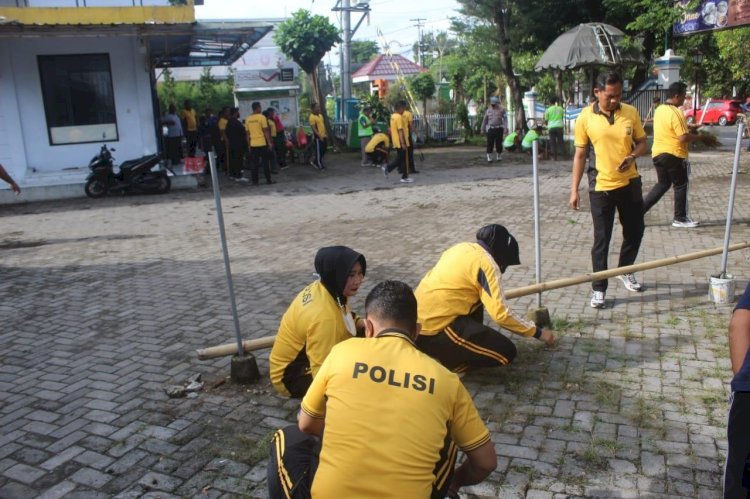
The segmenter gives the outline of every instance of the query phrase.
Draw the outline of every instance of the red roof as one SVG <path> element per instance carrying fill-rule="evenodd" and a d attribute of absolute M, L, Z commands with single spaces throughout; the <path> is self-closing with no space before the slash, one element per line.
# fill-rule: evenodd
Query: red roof
<path fill-rule="evenodd" d="M 394 71 L 394 66 L 400 69 L 401 73 L 405 76 L 417 74 L 428 70 L 420 66 L 400 55 L 385 55 L 381 54 L 367 63 L 355 72 L 352 76 L 353 78 L 360 77 L 367 77 L 371 80 L 376 79 L 395 79 L 397 75 Z"/>

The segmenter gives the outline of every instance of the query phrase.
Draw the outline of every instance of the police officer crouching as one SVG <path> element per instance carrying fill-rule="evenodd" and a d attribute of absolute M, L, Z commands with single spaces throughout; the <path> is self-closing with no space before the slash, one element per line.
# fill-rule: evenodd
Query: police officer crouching
<path fill-rule="evenodd" d="M 365 338 L 353 338 L 334 346 L 303 399 L 298 424 L 277 431 L 271 444 L 271 456 L 268 466 L 268 484 L 270 498 L 335 498 L 378 497 L 429 498 L 456 497 L 459 487 L 481 482 L 497 467 L 497 460 L 489 432 L 480 417 L 468 393 L 457 376 L 416 348 L 414 341 L 419 331 L 416 300 L 409 286 L 399 281 L 386 281 L 377 285 L 366 298 Z M 466 460 L 453 471 L 459 447 L 466 455 Z M 323 442 L 318 462 L 319 438 Z"/>

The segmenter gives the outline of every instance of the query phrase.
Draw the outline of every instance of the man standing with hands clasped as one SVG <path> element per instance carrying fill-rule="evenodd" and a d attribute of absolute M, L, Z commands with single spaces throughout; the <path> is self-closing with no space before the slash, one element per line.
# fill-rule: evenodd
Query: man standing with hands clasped
<path fill-rule="evenodd" d="M 579 186 L 584 170 L 587 154 L 591 152 L 587 170 L 590 206 L 594 228 L 594 243 L 591 251 L 593 271 L 598 272 L 608 269 L 608 254 L 616 210 L 622 226 L 623 240 L 620 252 L 618 267 L 627 266 L 634 263 L 638 253 L 644 230 L 642 186 L 635 159 L 647 152 L 646 135 L 637 109 L 621 102 L 623 85 L 621 77 L 613 72 L 597 77 L 594 103 L 584 108 L 576 122 L 575 133 L 575 150 L 569 206 L 576 211 L 580 208 Z M 604 308 L 606 304 L 607 279 L 592 282 L 591 308 Z M 618 276 L 628 290 L 639 293 L 643 288 L 632 273 Z"/>
<path fill-rule="evenodd" d="M 501 159 L 503 137 L 505 128 L 507 128 L 507 112 L 499 105 L 499 97 L 493 95 L 490 99 L 491 106 L 486 110 L 481 127 L 482 132 L 486 134 L 487 142 L 486 153 L 487 151 L 487 161 L 492 162 L 491 154 L 495 149 L 496 153 L 495 161 L 500 161 Z"/>
<path fill-rule="evenodd" d="M 672 186 L 674 194 L 674 218 L 672 223 L 673 227 L 690 228 L 697 227 L 699 223 L 689 218 L 687 212 L 688 206 L 689 164 L 687 160 L 689 143 L 706 141 L 705 136 L 696 133 L 696 127 L 688 125 L 680 108 L 684 104 L 687 86 L 681 82 L 675 82 L 668 87 L 666 103 L 656 108 L 653 121 L 654 139 L 652 150 L 652 158 L 658 181 L 644 198 L 643 205 L 644 214 L 659 201 Z"/>

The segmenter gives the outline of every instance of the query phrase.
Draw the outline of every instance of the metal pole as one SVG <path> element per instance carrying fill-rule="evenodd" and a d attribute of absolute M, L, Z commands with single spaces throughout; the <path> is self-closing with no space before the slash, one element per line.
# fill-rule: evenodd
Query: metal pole
<path fill-rule="evenodd" d="M 538 157 L 538 140 L 535 140 L 532 145 L 533 187 L 534 221 L 535 255 L 536 284 L 542 283 L 541 268 L 541 253 L 540 230 L 539 199 Z M 542 308 L 542 292 L 540 291 L 537 296 L 537 307 Z"/>
<path fill-rule="evenodd" d="M 209 154 L 209 163 L 211 174 L 218 223 L 226 275 L 231 307 L 235 330 L 238 350 L 237 355 L 242 358 L 245 354 L 242 342 L 241 335 L 233 284 L 228 250 L 225 233 L 225 228 L 219 188 L 218 176 L 215 161 L 215 152 L 212 150 Z"/>
<path fill-rule="evenodd" d="M 726 275 L 729 242 L 730 238 L 732 220 L 737 178 L 739 167 L 739 161 L 742 141 L 745 125 L 743 122 L 738 125 L 732 175 L 729 198 L 725 231 L 724 246 L 721 263 L 721 269 L 720 278 L 725 279 Z"/>
<path fill-rule="evenodd" d="M 341 105 L 343 110 L 342 117 L 346 121 L 345 103 L 351 98 L 351 40 L 352 35 L 351 26 L 351 7 L 350 0 L 342 0 L 342 6 L 343 42 L 341 47 L 342 55 L 342 65 L 341 72 L 342 86 Z"/>

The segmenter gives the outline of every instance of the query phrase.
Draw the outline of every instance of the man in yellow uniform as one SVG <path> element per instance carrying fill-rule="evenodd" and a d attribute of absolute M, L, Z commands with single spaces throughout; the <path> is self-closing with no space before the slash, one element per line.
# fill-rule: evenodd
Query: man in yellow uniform
<path fill-rule="evenodd" d="M 324 170 L 323 160 L 327 147 L 327 134 L 324 119 L 321 113 L 320 104 L 314 103 L 312 106 L 312 111 L 309 117 L 309 123 L 312 129 L 314 137 L 314 157 L 311 161 L 311 165 L 320 170 Z"/>
<path fill-rule="evenodd" d="M 700 224 L 688 217 L 688 207 L 689 165 L 688 160 L 688 143 L 705 141 L 704 136 L 696 133 L 696 128 L 689 127 L 680 108 L 685 102 L 687 85 L 681 82 L 674 82 L 668 88 L 666 103 L 656 108 L 653 121 L 654 137 L 652 148 L 653 163 L 657 174 L 657 182 L 643 200 L 643 213 L 647 213 L 672 186 L 674 194 L 674 216 L 672 224 L 674 227 L 691 228 L 696 227 Z"/>
<path fill-rule="evenodd" d="M 191 100 L 184 100 L 184 107 L 180 115 L 182 122 L 188 147 L 188 157 L 195 157 L 198 138 L 198 125 L 196 113 L 192 106 Z"/>
<path fill-rule="evenodd" d="M 497 460 L 489 432 L 480 417 L 467 391 L 457 376 L 417 349 L 414 342 L 418 332 L 416 299 L 408 285 L 398 281 L 385 281 L 376 286 L 366 298 L 366 337 L 350 340 L 334 347 L 318 373 L 302 402 L 298 423 L 298 429 L 310 435 L 312 443 L 325 432 L 317 469 L 309 468 L 312 479 L 312 497 L 321 499 L 401 497 L 412 499 L 443 497 L 450 492 L 455 498 L 459 487 L 481 482 L 497 467 Z M 269 466 L 269 490 L 271 499 L 280 497 L 305 480 L 298 462 L 281 444 L 299 434 L 292 426 L 275 434 Z M 468 458 L 453 472 L 458 448 L 462 449 Z M 316 450 L 311 442 L 307 449 Z M 273 487 L 280 482 L 280 491 Z"/>
<path fill-rule="evenodd" d="M 407 151 L 407 156 L 408 168 L 410 173 L 420 173 L 416 170 L 414 156 L 415 123 L 414 122 L 413 114 L 409 108 L 408 103 L 404 102 L 404 110 L 402 114 L 405 126 L 405 133 L 408 144 Z"/>
<path fill-rule="evenodd" d="M 368 141 L 365 147 L 365 151 L 370 161 L 375 165 L 379 167 L 387 163 L 390 147 L 390 142 L 388 136 L 385 134 L 380 132 L 378 128 L 373 127 L 374 134 Z"/>
<path fill-rule="evenodd" d="M 397 153 L 396 158 L 390 163 L 382 167 L 383 174 L 386 178 L 391 171 L 398 168 L 402 172 L 401 183 L 410 183 L 414 180 L 409 177 L 407 168 L 408 140 L 406 137 L 407 132 L 402 114 L 405 108 L 405 101 L 399 101 L 396 105 L 395 109 L 390 118 L 390 132 L 392 144 Z"/>
<path fill-rule="evenodd" d="M 622 227 L 623 240 L 617 267 L 632 265 L 636 260 L 644 230 L 642 186 L 635 159 L 647 152 L 646 135 L 637 109 L 621 102 L 623 82 L 621 76 L 615 73 L 607 73 L 597 77 L 594 103 L 582 110 L 575 127 L 575 150 L 569 206 L 575 210 L 580 209 L 579 185 L 582 177 L 588 152 L 593 151 L 587 170 L 590 206 L 594 229 L 594 243 L 591 251 L 593 271 L 598 272 L 608 269 L 608 254 L 616 210 Z M 608 280 L 593 281 L 590 305 L 594 308 L 605 308 Z M 636 292 L 643 291 L 634 274 L 625 274 L 617 277 L 628 290 Z"/>
<path fill-rule="evenodd" d="M 516 348 L 513 342 L 497 330 L 483 324 L 483 310 L 499 325 L 516 334 L 541 340 L 549 346 L 554 345 L 555 337 L 549 330 L 538 327 L 532 322 L 512 312 L 506 304 L 502 289 L 501 277 L 509 265 L 519 265 L 519 249 L 516 240 L 501 224 L 489 224 L 479 229 L 474 243 L 465 242 L 455 245 L 444 252 L 437 263 L 422 279 L 415 292 L 419 306 L 419 321 L 422 326 L 422 331 L 417 340 L 417 347 L 438 360 L 449 369 L 459 371 L 476 368 L 503 366 L 512 362 L 516 354 Z"/>
<path fill-rule="evenodd" d="M 282 318 L 269 359 L 271 380 L 275 389 L 282 395 L 300 398 L 304 395 L 313 378 L 333 346 L 357 334 L 357 329 L 364 332 L 364 322 L 353 314 L 348 304 L 348 299 L 356 295 L 364 279 L 366 271 L 366 261 L 363 255 L 345 246 L 334 246 L 320 249 L 315 256 L 315 270 L 321 279 L 306 286 L 292 302 Z"/>
<path fill-rule="evenodd" d="M 272 149 L 272 143 L 268 121 L 261 111 L 261 106 L 260 102 L 252 102 L 252 114 L 245 119 L 245 127 L 247 131 L 250 149 L 250 161 L 251 179 L 252 185 L 258 185 L 259 181 L 259 167 L 262 167 L 267 184 L 273 184 L 271 177 L 269 165 L 269 161 Z"/>

